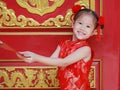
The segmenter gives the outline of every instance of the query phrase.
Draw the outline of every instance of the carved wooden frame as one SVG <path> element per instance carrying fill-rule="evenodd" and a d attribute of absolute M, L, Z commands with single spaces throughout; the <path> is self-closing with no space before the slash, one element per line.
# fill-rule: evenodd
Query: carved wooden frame
<path fill-rule="evenodd" d="M 41 28 L 47 28 L 45 27 L 52 28 L 71 28 L 71 20 L 72 12 L 71 8 L 67 9 L 69 10 L 65 12 L 66 14 L 65 16 L 61 15 L 59 15 L 53 18 L 53 17 L 50 18 L 41 23 L 38 21 L 34 20 L 34 18 L 30 17 L 32 18 L 27 18 L 23 15 L 20 15 L 17 17 L 14 10 L 10 9 L 8 9 L 6 4 L 5 3 L 5 2 L 0 1 L 0 4 L 1 12 L 4 12 L 2 13 L 1 14 L 2 17 L 0 19 L 1 23 L 0 21 L 0 27 L 3 28 L 30 28 L 34 27 Z M 97 1 L 93 0 L 79 0 L 73 4 L 78 4 L 83 5 L 87 7 L 93 9 L 91 10 L 95 10 L 95 2 Z M 100 11 L 99 14 L 102 15 L 102 0 L 98 0 L 99 4 L 100 3 L 99 7 L 97 4 L 98 8 L 100 8 L 99 11 Z M 21 5 L 22 8 L 24 3 L 23 4 L 22 0 L 17 0 L 15 1 Z M 53 26 L 51 23 L 51 22 L 55 24 Z M 58 1 L 62 1 L 61 4 L 64 2 L 61 0 Z M 11 21 L 6 20 L 8 19 Z M 35 10 L 30 10 L 33 11 Z M 3 13 L 6 12 L 5 14 Z M 8 16 L 10 17 L 5 17 Z"/>
<path fill-rule="evenodd" d="M 21 60 L 0 60 L 1 65 L 0 66 L 0 89 L 31 89 L 35 89 L 33 90 L 39 89 L 43 89 L 41 90 L 46 89 L 44 90 L 49 89 L 59 89 L 59 83 L 56 77 L 57 69 L 57 67 L 49 66 L 39 66 L 39 64 L 36 66 L 32 66 L 28 64 L 24 65 L 22 65 L 23 61 Z M 89 76 L 90 83 L 91 87 L 91 89 L 102 90 L 102 60 L 100 59 L 94 59 Z M 34 81 L 35 82 L 32 82 L 31 77 Z M 37 84 L 34 83 L 37 82 Z M 21 66 L 20 64 L 21 62 Z M 31 80 L 31 83 L 30 81 Z M 39 85 L 40 84 L 42 85 Z"/>

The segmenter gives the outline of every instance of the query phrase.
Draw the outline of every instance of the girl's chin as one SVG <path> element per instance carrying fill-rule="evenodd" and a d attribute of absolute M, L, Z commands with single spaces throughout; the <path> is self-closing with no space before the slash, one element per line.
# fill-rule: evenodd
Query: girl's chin
<path fill-rule="evenodd" d="M 83 37 L 79 35 L 78 34 L 77 39 L 83 39 Z"/>
<path fill-rule="evenodd" d="M 86 38 L 81 37 L 77 37 L 77 39 L 81 40 L 85 40 Z"/>

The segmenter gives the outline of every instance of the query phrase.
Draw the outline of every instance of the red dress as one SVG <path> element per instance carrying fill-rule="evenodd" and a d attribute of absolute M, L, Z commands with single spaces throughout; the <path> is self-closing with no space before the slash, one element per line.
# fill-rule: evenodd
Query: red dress
<path fill-rule="evenodd" d="M 93 56 L 88 62 L 84 62 L 84 60 L 80 60 L 77 62 L 73 64 L 66 67 L 58 67 L 58 77 L 60 84 L 60 90 L 90 90 L 90 86 L 88 78 L 89 73 L 91 64 L 92 62 L 92 60 Z M 80 41 L 78 40 L 74 41 L 70 41 L 68 40 L 60 44 L 61 49 L 60 51 L 59 58 L 63 58 L 75 51 L 75 50 L 84 46 L 89 46 L 87 42 L 85 41 Z"/>

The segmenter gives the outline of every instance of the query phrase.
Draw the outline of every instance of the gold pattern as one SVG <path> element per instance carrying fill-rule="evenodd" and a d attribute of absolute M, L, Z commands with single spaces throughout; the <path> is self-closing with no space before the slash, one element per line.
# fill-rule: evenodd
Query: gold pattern
<path fill-rule="evenodd" d="M 66 13 L 65 17 L 61 15 L 58 15 L 58 16 L 54 18 L 50 18 L 41 24 L 43 26 L 48 27 L 46 26 L 51 26 L 62 27 L 67 26 L 71 27 L 71 23 L 72 25 L 71 20 L 72 12 L 70 8 Z"/>
<path fill-rule="evenodd" d="M 25 88 L 33 87 L 36 88 L 42 88 L 53 87 L 57 87 L 59 86 L 58 79 L 57 81 L 56 76 L 57 68 L 53 67 L 49 68 L 43 68 L 37 67 L 39 68 L 29 67 L 15 67 L 9 66 L 11 67 L 0 67 L 0 78 L 3 78 L 3 80 L 4 81 L 0 82 L 0 88 Z M 14 68 L 14 70 L 11 70 L 10 72 L 9 68 Z M 49 79 L 46 79 L 47 78 Z"/>
<path fill-rule="evenodd" d="M 8 36 L 13 35 L 72 35 L 74 33 L 70 32 L 0 32 L 0 35 L 10 35 Z"/>
<path fill-rule="evenodd" d="M 29 88 L 31 87 L 35 89 L 36 88 L 59 88 L 59 82 L 57 78 L 56 79 L 57 67 L 52 67 L 46 66 L 48 67 L 36 66 L 37 67 L 25 66 L 21 67 L 17 66 L 1 66 L 0 69 L 0 79 L 1 77 L 0 85 L 0 89 L 11 88 Z M 89 78 L 91 88 L 95 88 L 96 86 L 96 82 L 95 84 L 96 80 L 95 73 L 96 73 L 95 66 L 92 66 L 90 71 Z"/>
<path fill-rule="evenodd" d="M 45 14 L 53 12 L 65 2 L 65 0 L 16 0 L 19 6 L 20 5 L 22 7 L 27 9 L 30 13 L 37 14 L 41 16 L 45 15 Z M 52 5 L 49 5 L 49 3 L 52 3 Z"/>
<path fill-rule="evenodd" d="M 0 15 L 1 16 L 0 21 L 0 27 L 8 27 L 6 28 L 15 27 L 46 27 L 44 28 L 48 27 L 51 28 L 56 27 L 60 28 L 61 27 L 66 27 L 70 28 L 71 26 L 71 24 L 72 20 L 71 22 L 72 13 L 71 9 L 68 9 L 66 12 L 65 16 L 61 15 L 59 15 L 53 18 L 50 18 L 41 23 L 40 24 L 37 20 L 36 22 L 33 18 L 27 18 L 23 15 L 18 15 L 20 16 L 16 17 L 14 10 L 10 9 L 8 9 L 5 3 L 5 2 L 0 1 L 0 6 L 1 10 Z M 40 15 L 51 13 L 58 7 L 59 7 L 63 4 L 65 0 L 38 0 L 40 1 L 36 0 L 17 0 L 17 3 L 21 6 L 25 8 L 27 8 L 27 10 L 28 10 L 32 13 L 38 13 L 40 10 L 42 14 Z M 78 4 L 83 5 L 94 10 L 95 10 L 95 0 L 79 0 L 73 4 Z M 48 4 L 49 1 L 55 3 L 51 6 L 48 5 Z M 40 2 L 45 3 L 41 5 L 42 4 Z M 37 7 L 32 7 L 32 6 L 36 6 Z M 29 5 L 28 3 L 29 1 Z M 59 5 L 58 3 L 59 1 Z M 31 5 L 31 9 L 30 7 Z M 102 8 L 101 6 L 100 8 Z M 48 8 L 49 7 L 49 10 Z"/>
<path fill-rule="evenodd" d="M 96 86 L 96 77 L 95 79 L 96 74 L 94 73 L 96 73 L 96 69 L 95 66 L 91 66 L 90 73 L 89 72 L 89 77 L 88 77 L 90 82 L 90 86 L 93 88 L 97 87 Z"/>
<path fill-rule="evenodd" d="M 80 0 L 77 2 L 75 2 L 75 5 L 81 5 L 86 7 L 89 8 L 90 4 L 89 6 L 89 2 L 92 0 Z M 92 9 L 92 8 L 91 7 L 91 9 Z"/>
<path fill-rule="evenodd" d="M 0 27 L 5 27 L 3 26 L 7 27 L 5 26 L 10 27 L 14 27 L 12 26 L 17 27 L 15 26 L 20 27 L 27 27 L 30 26 L 28 27 L 35 26 L 39 26 L 39 23 L 31 18 L 26 18 L 25 16 L 21 15 L 20 15 L 17 17 L 16 18 L 15 12 L 11 9 L 7 9 L 6 4 L 4 2 L 0 1 L 0 17 L 1 15 L 0 22 Z"/>

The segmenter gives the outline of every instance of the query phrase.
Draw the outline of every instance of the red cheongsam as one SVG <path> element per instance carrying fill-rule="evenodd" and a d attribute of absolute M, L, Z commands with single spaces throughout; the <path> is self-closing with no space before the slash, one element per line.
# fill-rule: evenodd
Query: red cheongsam
<path fill-rule="evenodd" d="M 60 85 L 60 90 L 90 90 L 90 86 L 88 78 L 89 73 L 91 64 L 92 62 L 93 56 L 88 62 L 84 62 L 84 60 L 79 60 L 78 62 L 74 63 L 73 64 L 66 67 L 58 67 L 58 77 Z M 63 58 L 67 56 L 79 48 L 83 47 L 84 46 L 88 46 L 90 47 L 88 43 L 85 41 L 75 40 L 77 41 L 72 41 L 66 40 L 66 41 L 61 43 L 60 45 L 61 49 L 60 51 L 59 58 Z"/>

